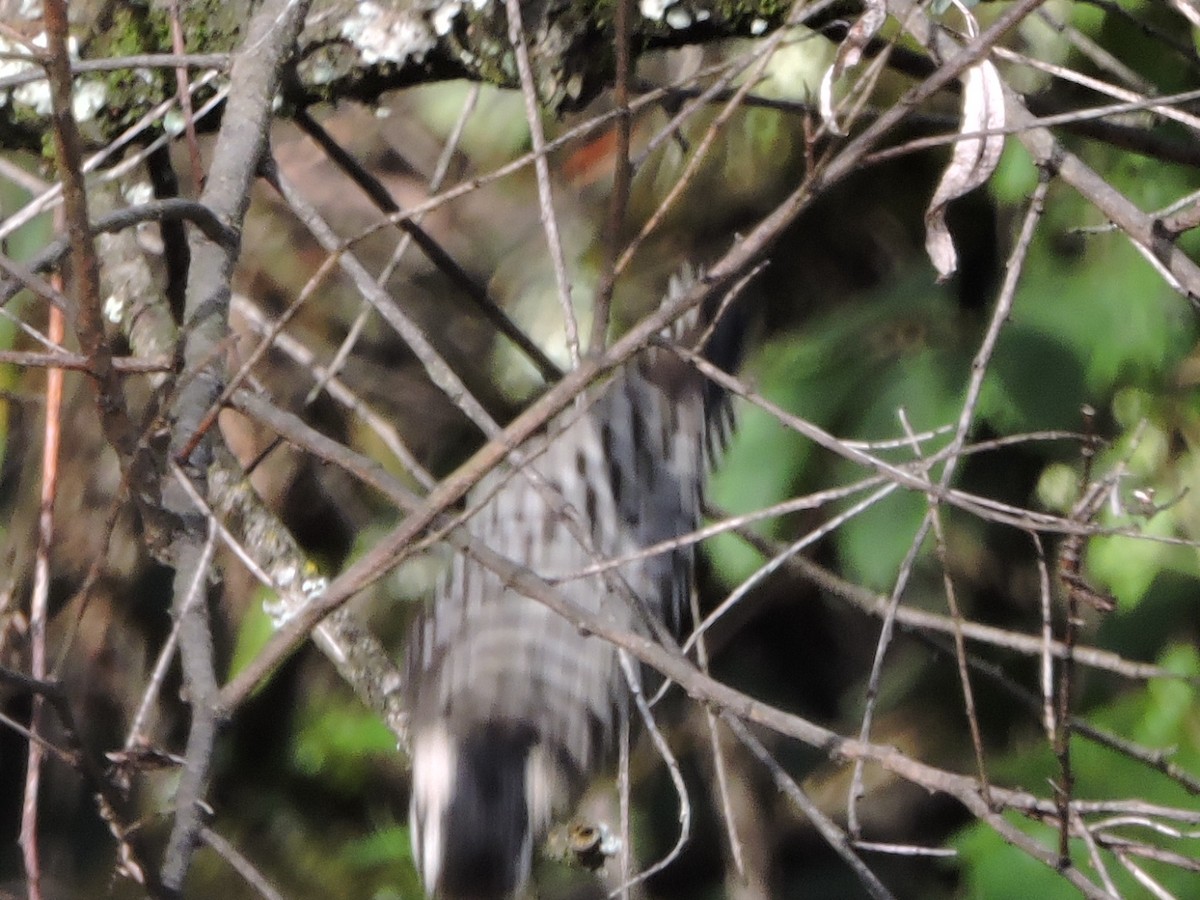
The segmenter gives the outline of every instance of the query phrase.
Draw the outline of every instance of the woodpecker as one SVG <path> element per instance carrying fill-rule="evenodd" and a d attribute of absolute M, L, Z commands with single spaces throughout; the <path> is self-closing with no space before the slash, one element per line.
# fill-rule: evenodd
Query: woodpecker
<path fill-rule="evenodd" d="M 529 877 L 534 851 L 555 819 L 570 812 L 592 776 L 609 762 L 622 717 L 629 715 L 629 686 L 613 645 L 580 629 L 541 603 L 520 594 L 479 563 L 459 553 L 410 631 L 406 659 L 411 722 L 412 791 L 409 817 L 414 856 L 427 895 L 445 900 L 497 900 L 517 895 Z M 728 398 L 668 346 L 644 349 L 609 380 L 551 420 L 542 436 L 524 445 L 524 467 L 490 473 L 468 496 L 468 510 L 478 507 L 465 526 L 472 538 L 554 584 L 561 597 L 573 606 L 601 616 L 612 625 L 652 636 L 661 627 L 678 636 L 691 588 L 695 554 L 692 544 L 624 562 L 605 572 L 570 577 L 602 560 L 622 559 L 700 527 L 703 485 L 714 453 L 727 435 L 730 422 Z M 724 368 L 733 365 L 731 329 L 721 325 L 702 351 Z M 716 305 L 710 302 L 703 313 L 661 337 L 695 343 Z M 668 300 L 693 287 L 696 276 L 688 271 L 672 279 Z"/>

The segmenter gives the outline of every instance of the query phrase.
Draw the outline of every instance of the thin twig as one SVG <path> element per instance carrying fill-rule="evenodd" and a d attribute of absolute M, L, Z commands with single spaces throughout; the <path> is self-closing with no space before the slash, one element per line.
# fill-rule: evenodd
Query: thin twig
<path fill-rule="evenodd" d="M 920 857 L 945 858 L 953 858 L 959 856 L 958 851 L 952 848 L 932 847 L 904 844 L 897 844 L 859 840 L 853 842 L 853 847 L 858 850 L 882 853 L 890 855 Z"/>
<path fill-rule="evenodd" d="M 249 377 L 253 368 L 271 348 L 273 339 L 283 330 L 304 304 L 329 278 L 338 262 L 340 254 L 334 253 L 327 256 L 284 311 L 271 325 L 259 342 L 242 362 L 238 369 L 227 381 L 221 392 L 213 401 L 201 417 L 196 428 L 196 435 L 203 435 L 213 426 L 222 408 Z M 185 448 L 185 455 L 191 452 Z"/>
<path fill-rule="evenodd" d="M 1078 717 L 1072 717 L 1071 728 L 1074 734 L 1099 746 L 1104 747 L 1163 774 L 1193 795 L 1200 795 L 1200 780 L 1170 761 L 1173 751 L 1147 748 L 1097 727 Z M 1036 716 L 1041 708 L 1038 697 L 1017 684 L 997 665 L 972 653 L 966 658 L 973 671 L 977 672 L 997 686 Z M 1115 812 L 1119 809 L 1132 814 L 1178 817 L 1182 820 L 1200 822 L 1200 813 L 1144 804 L 1129 805 L 1126 801 L 1107 801 L 1097 803 L 1075 800 L 1071 807 L 1078 814 L 1090 814 L 1098 811 Z M 931 635 L 917 634 L 924 644 L 949 657 L 953 656 L 953 649 Z"/>
<path fill-rule="evenodd" d="M 753 589 L 805 548 L 812 545 L 847 522 L 875 506 L 896 490 L 895 484 L 884 484 L 866 497 L 836 515 L 783 548 L 741 582 L 695 629 L 684 645 L 685 652 L 719 619 L 727 613 Z"/>
<path fill-rule="evenodd" d="M 335 401 L 360 418 L 410 475 L 424 488 L 431 489 L 436 481 L 420 463 L 403 441 L 392 422 L 371 407 L 334 373 L 318 364 L 314 353 L 295 338 L 274 328 L 258 307 L 243 296 L 235 294 L 233 298 L 233 309 L 236 314 L 245 318 L 259 334 L 274 334 L 271 344 L 296 362 L 303 370 L 311 375 Z"/>
<path fill-rule="evenodd" d="M 54 541 L 54 505 L 57 494 L 64 372 L 53 367 L 47 374 L 40 505 L 38 519 L 34 579 L 30 603 L 29 632 L 31 675 L 35 680 L 44 680 L 48 675 L 46 636 L 50 582 L 50 558 Z M 38 805 L 43 749 L 39 738 L 43 728 L 43 697 L 36 693 L 32 698 L 29 730 L 31 737 L 27 755 L 25 785 L 22 806 L 20 841 L 29 899 L 34 900 L 41 898 L 41 870 L 38 837 Z M 48 331 L 51 340 L 59 344 L 65 335 L 65 317 L 59 309 L 51 307 Z"/>
<path fill-rule="evenodd" d="M 431 194 L 440 190 L 476 104 L 480 93 L 480 85 L 473 83 L 467 90 L 458 118 L 445 142 L 427 186 Z M 369 320 L 372 309 L 370 304 L 364 300 L 359 305 L 359 312 L 326 368 L 330 376 L 339 375 Z M 407 250 L 413 244 L 413 236 L 405 231 L 377 280 L 381 287 L 385 286 L 398 268 Z M 305 399 L 305 406 L 311 405 L 324 388 L 326 377 L 317 379 Z M 418 215 L 409 220 L 401 220 L 400 227 L 407 221 L 418 227 L 424 217 Z M 488 310 L 499 307 L 490 302 L 486 305 Z M 522 338 L 527 337 L 518 329 L 514 329 Z M 505 322 L 511 321 L 505 314 Z"/>
<path fill-rule="evenodd" d="M 199 831 L 200 839 L 227 862 L 259 896 L 267 900 L 284 900 L 283 896 L 251 862 L 231 843 L 211 828 L 205 827 Z"/>
<path fill-rule="evenodd" d="M 289 179 L 279 172 L 273 160 L 264 162 L 266 178 L 278 191 L 323 249 L 336 255 L 338 264 L 351 279 L 362 296 L 368 300 L 385 321 L 405 342 L 420 362 L 429 378 L 483 434 L 490 437 L 498 432 L 498 427 L 490 414 L 472 394 L 418 324 L 378 285 L 365 266 L 338 236 L 316 208 Z"/>
<path fill-rule="evenodd" d="M 966 656 L 966 647 L 963 629 L 964 618 L 958 602 L 957 593 L 950 567 L 945 528 L 938 504 L 932 499 L 929 504 L 929 515 L 933 530 L 935 543 L 935 551 L 942 574 L 943 590 L 951 622 L 954 626 L 953 635 L 957 672 L 963 697 L 963 704 L 975 756 L 976 769 L 985 798 L 990 792 L 983 741 Z M 952 454 L 947 460 L 941 482 L 944 487 L 949 485 L 951 465 L 959 458 L 957 451 L 965 441 L 966 429 L 960 419 L 959 429 L 951 445 Z M 902 423 L 908 424 L 905 412 L 901 410 Z M 914 444 L 914 453 L 920 457 L 919 447 Z M 968 390 L 968 403 L 972 403 Z M 985 362 L 981 368 L 987 369 Z"/>
<path fill-rule="evenodd" d="M 203 188 L 203 169 L 198 142 L 195 119 L 191 102 L 190 77 L 188 66 L 180 65 L 175 70 L 177 85 L 177 95 L 183 118 L 186 140 L 191 166 L 190 174 L 197 191 Z M 168 8 L 173 53 L 181 57 L 186 55 L 186 47 L 180 15 L 179 0 L 169 0 Z"/>
<path fill-rule="evenodd" d="M 1048 25 L 1060 34 L 1074 47 L 1100 70 L 1107 70 L 1133 88 L 1145 94 L 1154 91 L 1154 84 L 1107 50 L 1097 41 L 1049 10 L 1043 8 L 1036 11 L 1037 18 Z"/>
<path fill-rule="evenodd" d="M 868 614 L 879 617 L 886 615 L 890 599 L 847 581 L 825 567 L 801 556 L 793 556 L 786 565 L 793 571 L 826 591 Z M 1182 676 L 1160 666 L 1128 660 L 1115 653 L 1097 648 L 1075 646 L 1073 654 L 1077 662 L 1127 678 L 1141 680 L 1156 678 L 1175 679 Z M 971 640 L 1031 656 L 1037 656 L 1045 652 L 1044 636 L 1027 634 L 973 622 L 962 622 L 963 635 Z M 910 630 L 952 634 L 955 626 L 946 616 L 920 609 L 900 606 L 895 613 L 896 623 Z M 783 546 L 747 528 L 737 528 L 737 535 L 765 556 L 774 556 Z M 1053 641 L 1049 650 L 1055 659 L 1065 658 L 1066 648 L 1060 641 Z"/>
<path fill-rule="evenodd" d="M 1050 186 L 1050 171 L 1042 168 L 1039 183 L 1032 196 L 1018 238 L 1006 264 L 1006 272 L 988 328 L 979 350 L 972 362 L 972 371 L 967 393 L 951 445 L 956 451 L 948 460 L 942 474 L 942 487 L 949 487 L 959 456 L 957 452 L 964 444 L 973 422 L 986 375 L 1003 327 L 1009 321 L 1019 279 L 1037 226 L 1044 212 L 1044 202 Z M 955 631 L 955 643 L 965 695 L 969 704 L 973 707 L 965 667 L 965 648 L 961 627 Z M 982 768 L 982 743 L 977 721 L 972 714 L 972 735 Z M 961 623 L 961 616 L 953 609 L 955 623 Z"/>
<path fill-rule="evenodd" d="M 638 250 L 647 239 L 662 223 L 668 213 L 692 183 L 717 138 L 731 118 L 741 107 L 743 99 L 758 81 L 775 51 L 784 39 L 787 29 L 780 29 L 756 49 L 754 63 L 750 66 L 744 82 L 724 106 L 706 130 L 675 182 L 635 237 L 631 239 L 618 256 L 614 266 L 614 278 L 626 270 Z M 696 101 L 694 107 L 699 109 L 700 101 Z M 797 4 L 796 9 L 802 9 L 804 4 Z"/>
<path fill-rule="evenodd" d="M 118 210 L 99 217 L 89 223 L 91 234 L 114 233 L 146 222 L 189 221 L 203 231 L 212 240 L 228 246 L 237 246 L 238 235 L 217 217 L 210 208 L 198 202 L 182 198 L 166 198 L 151 201 Z M 36 273 L 44 272 L 56 266 L 70 250 L 69 238 L 63 238 L 46 244 L 38 254 L 22 266 L 27 272 Z M 0 282 L 0 305 L 5 305 L 22 287 L 29 287 L 26 276 L 13 272 L 11 277 Z"/>
<path fill-rule="evenodd" d="M 148 53 L 89 59 L 75 59 L 71 61 L 72 75 L 85 75 L 90 73 L 140 69 L 171 68 L 225 69 L 230 61 L 230 53 L 197 53 L 191 54 L 159 53 Z M 0 90 L 8 90 L 45 79 L 45 73 L 33 66 L 0 78 Z"/>
<path fill-rule="evenodd" d="M 1017 507 L 983 496 L 952 488 L 944 489 L 912 468 L 895 464 L 835 436 L 808 420 L 790 413 L 756 392 L 748 390 L 740 381 L 685 348 L 677 348 L 702 374 L 732 394 L 745 399 L 783 424 L 822 447 L 850 461 L 885 475 L 899 486 L 926 494 L 933 493 L 943 503 L 963 509 L 983 519 L 1024 529 L 1034 529 L 1053 533 L 1093 535 L 1113 533 L 1133 533 L 1085 525 L 1071 519 Z M 1142 539 L 1169 544 L 1175 543 L 1192 547 L 1197 543 L 1192 540 L 1163 536 L 1138 534 Z"/>
<path fill-rule="evenodd" d="M 670 749 L 657 723 L 641 689 L 641 674 L 628 653 L 619 648 L 618 657 L 633 702 L 655 748 L 667 769 L 673 785 L 678 803 L 678 813 L 679 829 L 675 843 L 664 856 L 610 893 L 610 900 L 625 893 L 630 888 L 644 881 L 665 868 L 679 857 L 691 833 L 691 802 L 678 761 Z"/>
<path fill-rule="evenodd" d="M 614 15 L 615 49 L 614 102 L 618 115 L 615 123 L 616 137 L 613 179 L 603 237 L 603 260 L 593 300 L 593 320 L 588 352 L 595 353 L 602 351 L 607 336 L 612 297 L 615 286 L 615 264 L 618 245 L 627 210 L 632 172 L 630 157 L 630 145 L 632 116 L 629 106 L 629 93 L 632 70 L 630 41 L 632 0 L 616 0 Z"/>
<path fill-rule="evenodd" d="M 175 613 L 181 621 L 179 640 L 182 667 L 192 711 L 185 762 L 176 794 L 174 819 L 161 866 L 163 886 L 174 895 L 181 894 L 197 839 L 217 733 L 217 690 L 213 642 L 205 603 L 186 604 L 191 592 L 207 589 L 208 567 L 201 568 L 209 538 L 216 532 L 211 519 L 204 537 L 204 521 L 193 514 L 190 501 L 175 480 L 166 479 L 165 499 L 180 521 L 172 533 L 171 552 L 175 567 Z M 234 87 L 212 154 L 212 165 L 200 199 L 237 231 L 242 227 L 251 186 L 266 148 L 272 101 L 280 84 L 283 67 L 307 14 L 308 0 L 269 0 L 256 9 L 244 32 L 244 42 L 233 64 L 230 79 Z M 234 248 L 224 247 L 194 232 L 188 236 L 191 261 L 186 285 L 182 358 L 186 376 L 171 405 L 170 455 L 184 470 L 188 483 L 202 496 L 208 496 L 208 468 L 214 454 L 214 439 L 200 430 L 201 419 L 219 393 L 224 370 L 219 353 L 228 335 L 230 278 L 236 256 Z M 131 484 L 135 497 L 139 486 Z"/>
<path fill-rule="evenodd" d="M 84 174 L 93 172 L 160 120 L 175 106 L 177 100 L 173 97 L 159 103 L 83 163 L 82 170 Z M 0 239 L 7 237 L 42 213 L 52 208 L 59 202 L 63 192 L 63 183 L 57 180 L 42 194 L 33 198 L 20 210 L 0 221 Z M 131 153 L 117 165 L 108 170 L 107 175 L 112 178 L 130 164 L 136 165 L 147 154 L 166 145 L 171 138 L 165 132 L 135 153 Z M 195 114 L 198 121 L 223 102 L 229 89 L 226 85 Z M 192 84 L 193 91 L 200 90 L 217 78 L 219 73 L 211 72 Z"/>
<path fill-rule="evenodd" d="M 1120 896 L 1101 855 L 1100 848 L 1087 823 L 1079 815 L 1074 815 L 1072 821 L 1072 829 L 1082 840 L 1088 853 L 1088 857 L 1093 869 L 1099 874 L 1102 885 L 1114 897 Z"/>
<path fill-rule="evenodd" d="M 746 870 L 741 839 L 738 832 L 735 813 L 730 795 L 726 762 L 722 748 L 717 716 L 711 708 L 706 708 L 704 712 L 714 770 L 716 777 L 717 795 L 721 810 L 732 863 L 739 878 L 746 881 Z M 697 663 L 701 671 L 709 673 L 709 662 L 707 642 L 701 634 L 696 640 L 696 653 Z M 692 619 L 696 622 L 701 621 L 698 591 L 694 583 L 689 590 Z"/>
<path fill-rule="evenodd" d="M 630 766 L 631 734 L 630 719 L 628 715 L 622 715 L 619 721 L 618 798 L 621 846 L 619 856 L 619 866 L 620 896 L 621 900 L 629 900 L 633 876 L 633 848 L 631 824 L 631 785 Z"/>
<path fill-rule="evenodd" d="M 530 63 L 522 19 L 520 0 L 505 0 L 509 42 L 514 51 L 532 144 L 540 214 L 557 287 L 557 294 L 563 315 L 566 342 L 572 367 L 577 369 L 580 359 L 579 327 L 571 295 L 571 285 L 568 277 L 549 173 L 545 135 L 542 124 L 539 100 Z"/>
<path fill-rule="evenodd" d="M 406 217 L 396 218 L 400 209 L 385 186 L 361 165 L 305 110 L 296 116 L 297 123 L 322 149 L 335 165 L 351 178 L 381 212 L 392 217 L 389 221 L 402 230 L 496 328 L 524 353 L 547 381 L 552 381 L 561 376 L 560 370 L 491 297 L 485 286 L 481 284 L 439 243 L 420 225 L 421 215 L 415 213 Z"/>
<path fill-rule="evenodd" d="M 1082 536 L 1072 535 L 1065 540 L 1059 556 L 1059 577 L 1065 587 L 1066 611 L 1062 634 L 1062 642 L 1066 649 L 1066 654 L 1059 669 L 1055 697 L 1055 729 L 1052 743 L 1053 751 L 1059 765 L 1059 779 L 1054 788 L 1060 822 L 1058 848 L 1060 865 L 1070 861 L 1071 814 L 1070 809 L 1074 791 L 1074 773 L 1071 754 L 1072 711 L 1075 674 L 1073 651 L 1081 622 L 1079 618 L 1080 596 L 1072 587 L 1070 578 L 1078 579 L 1079 558 L 1083 541 Z M 1085 497 L 1091 485 L 1092 463 L 1096 452 L 1094 444 L 1086 443 L 1082 446 L 1083 472 L 1080 484 L 1080 494 Z M 1091 411 L 1085 408 L 1084 416 L 1091 425 Z M 1076 507 L 1086 516 L 1085 505 L 1081 502 Z"/>
<path fill-rule="evenodd" d="M 1117 857 L 1124 868 L 1144 887 L 1158 900 L 1177 900 L 1179 899 L 1164 888 L 1143 869 L 1130 859 L 1128 853 L 1118 852 Z"/>
<path fill-rule="evenodd" d="M 1041 614 L 1041 631 L 1043 647 L 1040 657 L 1040 676 L 1039 681 L 1042 699 L 1042 724 L 1048 742 L 1052 744 L 1057 730 L 1054 700 L 1054 631 L 1052 597 L 1049 572 L 1042 540 L 1036 532 L 1029 532 L 1034 546 L 1039 577 L 1039 607 Z"/>
<path fill-rule="evenodd" d="M 903 595 L 919 554 L 932 525 L 932 513 L 928 510 L 912 539 L 901 563 L 890 594 L 878 637 L 865 691 L 863 710 L 858 733 L 859 740 L 865 742 L 869 740 L 877 701 L 879 697 L 885 656 L 892 641 L 897 613 Z M 850 836 L 856 840 L 861 837 L 861 827 L 858 815 L 858 802 L 865 794 L 865 759 L 855 760 L 847 798 L 847 829 Z"/>
<path fill-rule="evenodd" d="M 0 363 L 9 364 L 23 368 L 46 368 L 52 370 L 67 370 L 90 372 L 91 361 L 85 356 L 64 351 L 47 353 L 27 351 L 0 351 Z M 173 362 L 166 358 L 113 357 L 111 361 L 114 371 L 123 374 L 153 374 L 173 371 L 174 367 Z"/>
<path fill-rule="evenodd" d="M 876 900 L 892 900 L 893 895 L 855 852 L 854 846 L 840 828 L 826 816 L 783 769 L 766 748 L 739 719 L 727 713 L 722 713 L 722 718 L 733 733 L 767 769 L 776 785 L 813 825 L 825 841 L 850 868 L 870 896 Z"/>
<path fill-rule="evenodd" d="M 173 618 L 172 627 L 158 654 L 135 714 L 130 724 L 123 747 L 124 751 L 129 752 L 146 742 L 145 732 L 147 720 L 160 692 L 174 658 L 178 642 L 181 625 L 187 615 L 191 613 L 191 605 L 201 601 L 202 592 L 196 591 L 186 597 L 180 615 Z M 210 566 L 213 556 L 215 531 L 210 531 L 210 537 L 205 546 L 202 560 Z"/>
<path fill-rule="evenodd" d="M 1008 261 L 1006 272 L 988 328 L 973 360 L 966 395 L 938 484 L 941 493 L 948 491 L 974 418 L 982 387 L 1002 329 L 1009 318 L 1024 260 L 1043 211 L 1043 204 L 1049 185 L 1048 173 L 1043 169 L 1043 176 L 1031 200 L 1017 241 Z M 959 677 L 981 785 L 987 797 L 988 784 L 982 739 L 966 659 L 966 649 L 962 626 L 963 620 L 948 567 L 939 498 L 931 493 L 928 497 L 929 509 L 926 524 L 932 526 L 943 573 L 944 590 L 954 628 L 953 633 Z M 855 781 L 861 790 L 862 766 L 855 769 Z M 852 790 L 851 801 L 857 796 Z M 872 681 L 876 675 L 873 667 Z M 920 545 L 914 541 L 914 548 Z"/>

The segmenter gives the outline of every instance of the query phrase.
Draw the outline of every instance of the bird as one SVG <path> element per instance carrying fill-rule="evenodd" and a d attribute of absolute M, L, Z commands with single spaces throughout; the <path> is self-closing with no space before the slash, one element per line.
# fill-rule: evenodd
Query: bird
<path fill-rule="evenodd" d="M 620 724 L 630 714 L 631 686 L 616 647 L 518 591 L 477 560 L 458 553 L 410 629 L 405 660 L 410 719 L 411 793 L 409 820 L 414 859 L 427 896 L 444 900 L 500 900 L 518 895 L 530 877 L 533 854 L 550 826 L 577 803 L 590 780 L 611 761 Z M 522 465 L 488 474 L 467 496 L 469 537 L 553 584 L 559 596 L 573 607 L 603 617 L 611 626 L 651 636 L 681 634 L 693 578 L 696 547 L 690 541 L 650 555 L 638 553 L 700 528 L 705 477 L 733 427 L 728 397 L 662 340 L 634 356 L 610 378 L 551 419 L 543 433 L 523 445 Z M 700 353 L 726 368 L 737 362 L 736 318 L 716 316 L 720 305 L 711 298 L 659 338 L 703 343 Z M 703 275 L 687 266 L 671 279 L 664 303 L 690 290 Z M 626 560 L 605 571 L 595 571 L 596 562 Z"/>

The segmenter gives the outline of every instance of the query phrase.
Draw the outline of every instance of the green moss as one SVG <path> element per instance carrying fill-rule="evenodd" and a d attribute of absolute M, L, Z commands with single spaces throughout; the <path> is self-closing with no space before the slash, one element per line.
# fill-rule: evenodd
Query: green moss
<path fill-rule="evenodd" d="M 170 52 L 171 47 L 169 23 L 164 11 L 152 8 L 146 3 L 132 2 L 119 5 L 113 9 L 109 20 L 88 43 L 86 53 L 88 57 L 110 59 L 150 53 Z M 113 112 L 108 125 L 123 128 L 143 113 L 147 97 L 160 97 L 165 91 L 166 69 L 139 70 L 121 69 L 102 74 L 98 78 L 105 87 L 107 108 Z"/>
<path fill-rule="evenodd" d="M 240 47 L 243 37 L 247 5 L 240 3 L 223 3 L 218 0 L 195 0 L 183 8 L 182 24 L 189 49 L 196 52 L 211 53 L 232 52 Z"/>
<path fill-rule="evenodd" d="M 109 26 L 98 34 L 88 48 L 90 56 L 111 58 L 153 52 L 168 52 L 171 46 L 169 23 L 164 11 L 154 9 L 143 3 L 131 2 L 114 8 Z"/>
<path fill-rule="evenodd" d="M 9 98 L 4 105 L 4 117 L 0 121 L 0 127 L 5 135 L 5 146 L 9 149 L 25 149 L 36 150 L 40 142 L 43 149 L 42 156 L 46 157 L 45 148 L 52 145 L 50 138 L 50 131 L 47 127 L 47 117 L 38 113 L 32 108 Z"/>
<path fill-rule="evenodd" d="M 171 23 L 168 10 L 142 0 L 115 5 L 106 21 L 87 45 L 86 54 L 89 58 L 118 58 L 143 54 L 172 52 Z M 174 92 L 174 72 L 168 68 L 120 69 L 98 76 L 105 86 L 108 118 L 103 127 L 110 134 L 129 125 L 144 113 L 148 104 Z M 238 11 L 245 11 L 244 4 L 224 4 L 210 0 L 197 0 L 183 6 L 181 23 L 187 50 L 199 53 L 227 52 L 238 46 L 244 25 L 237 18 Z"/>
<path fill-rule="evenodd" d="M 715 16 L 727 22 L 739 29 L 748 28 L 750 23 L 757 19 L 763 19 L 773 26 L 782 24 L 792 4 L 775 0 L 718 0 L 713 9 Z"/>

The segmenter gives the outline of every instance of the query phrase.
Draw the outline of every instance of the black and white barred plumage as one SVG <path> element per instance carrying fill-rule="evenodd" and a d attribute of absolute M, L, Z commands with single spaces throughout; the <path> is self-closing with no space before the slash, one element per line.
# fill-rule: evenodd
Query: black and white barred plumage
<path fill-rule="evenodd" d="M 413 771 L 410 821 L 415 857 L 428 894 L 449 900 L 479 900 L 512 896 L 527 880 L 533 853 L 554 817 L 570 811 L 590 776 L 609 759 L 621 717 L 627 714 L 628 688 L 614 646 L 581 630 L 542 604 L 504 586 L 499 577 L 474 560 L 458 554 L 428 609 L 414 625 L 408 648 Z M 703 485 L 712 449 L 729 423 L 725 397 L 668 348 L 650 348 L 549 423 L 544 436 L 525 445 L 525 470 L 498 470 L 475 487 L 467 506 L 482 505 L 465 526 L 475 540 L 553 582 L 603 560 L 624 557 L 696 529 L 701 522 Z M 606 572 L 556 582 L 559 595 L 573 606 L 602 615 L 614 626 L 652 633 L 649 617 L 677 633 L 692 583 L 694 548 L 690 545 L 622 564 Z M 692 277 L 672 279 L 672 297 L 692 286 Z"/>

